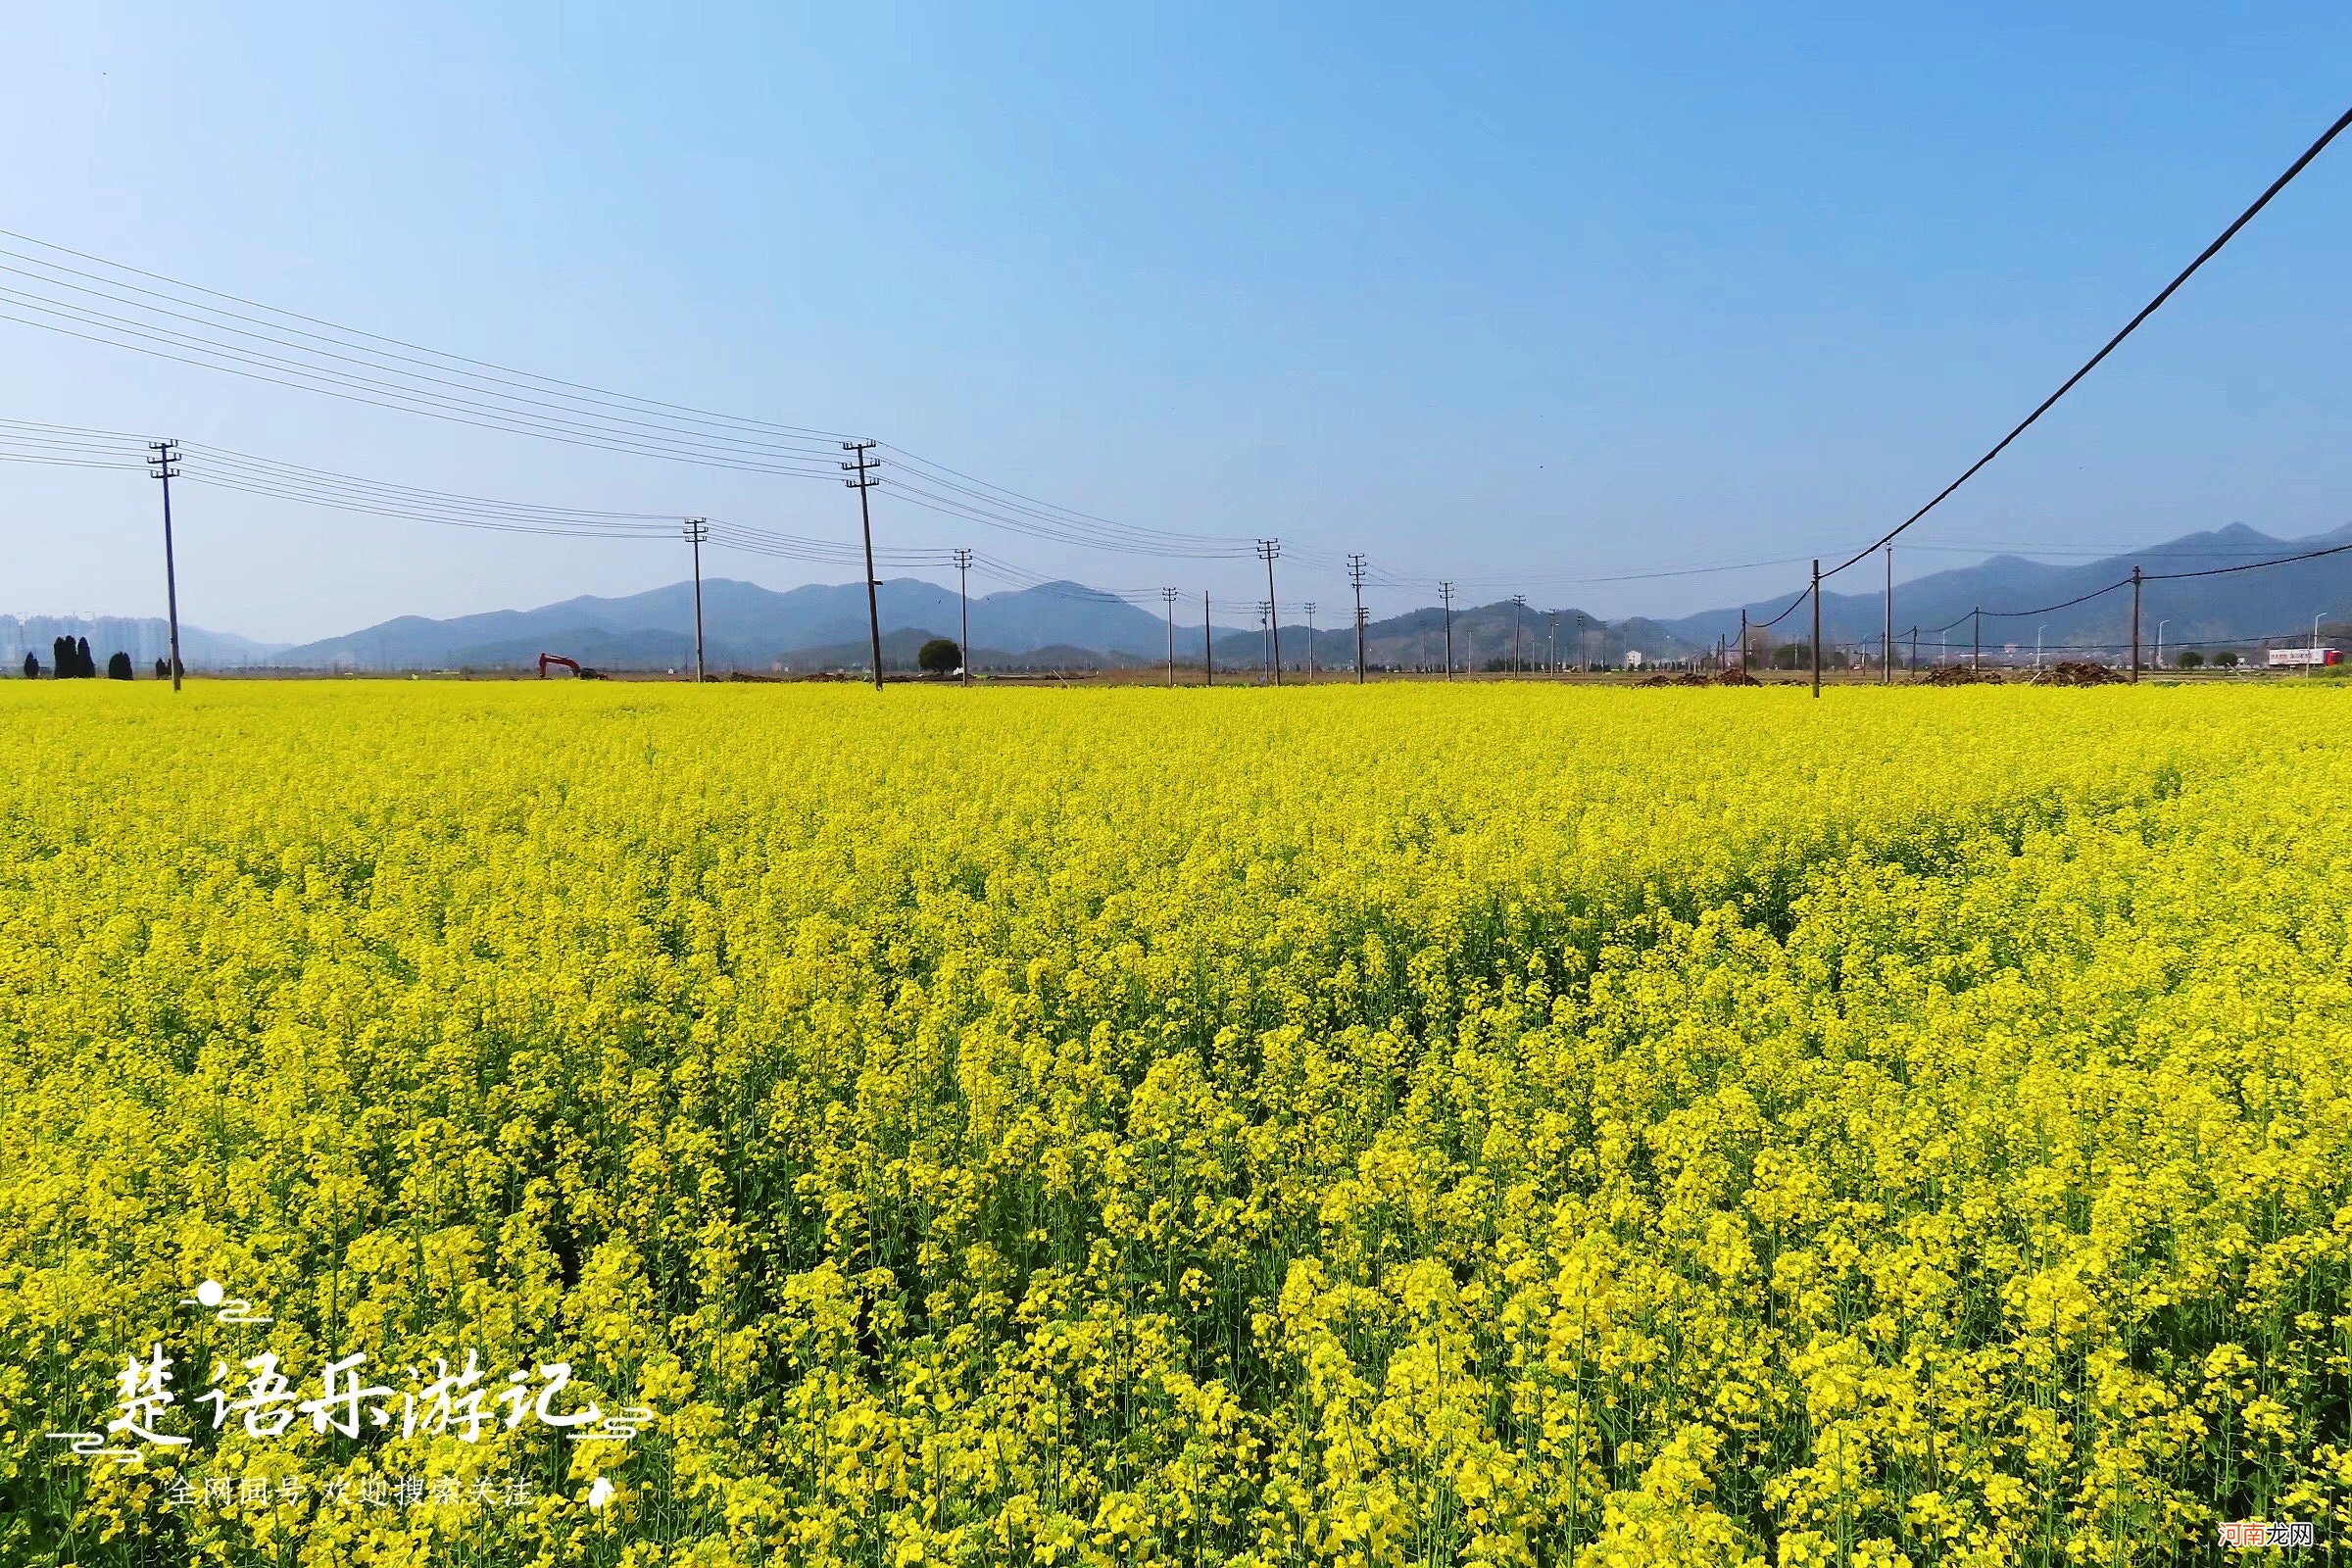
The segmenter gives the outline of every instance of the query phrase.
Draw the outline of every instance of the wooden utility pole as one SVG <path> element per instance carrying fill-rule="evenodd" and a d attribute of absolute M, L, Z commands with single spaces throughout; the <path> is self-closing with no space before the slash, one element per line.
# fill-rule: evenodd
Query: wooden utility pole
<path fill-rule="evenodd" d="M 1526 600 L 1524 594 L 1513 595 L 1514 610 L 1512 653 L 1512 673 L 1523 673 L 1523 662 L 1520 652 L 1521 644 L 1521 626 Z"/>
<path fill-rule="evenodd" d="M 2135 564 L 2132 573 L 2132 653 L 2131 681 L 2137 683 L 2140 672 L 2140 638 L 2142 568 Z"/>
<path fill-rule="evenodd" d="M 710 537 L 707 519 L 691 518 L 685 520 L 683 527 L 684 535 L 691 547 L 693 564 L 695 620 L 695 681 L 702 684 L 706 678 L 704 613 L 700 561 L 700 545 Z"/>
<path fill-rule="evenodd" d="M 1817 700 L 1820 694 L 1822 665 L 1821 631 L 1821 576 L 1818 557 L 1812 561 L 1811 617 L 1812 621 L 1811 654 L 1812 681 L 1812 694 Z"/>
<path fill-rule="evenodd" d="M 174 438 L 149 443 L 151 475 L 161 481 L 163 506 L 164 540 L 166 561 L 169 650 L 172 690 L 176 693 L 181 689 L 182 666 L 176 611 L 175 565 L 169 480 L 178 473 L 179 444 Z"/>
<path fill-rule="evenodd" d="M 1886 584 L 1884 604 L 1885 614 L 1883 640 L 1883 684 L 1891 684 L 1891 542 L 1886 548 Z"/>
<path fill-rule="evenodd" d="M 1982 652 L 1981 619 L 1982 612 L 1980 606 L 1972 610 L 1972 673 L 1981 673 Z"/>
<path fill-rule="evenodd" d="M 1453 675 L 1453 662 L 1451 628 L 1451 603 L 1453 595 L 1453 586 L 1450 581 L 1441 581 L 1440 591 L 1444 612 L 1445 637 L 1445 676 L 1449 681 Z"/>
<path fill-rule="evenodd" d="M 1280 686 L 1279 618 L 1273 564 L 1279 554 L 1279 539 L 1268 538 L 1256 540 L 1257 554 L 1266 563 L 1269 597 L 1269 680 L 1272 685 Z"/>
<path fill-rule="evenodd" d="M 1353 589 L 1355 632 L 1355 668 L 1356 682 L 1361 685 L 1365 679 L 1365 619 L 1362 602 L 1362 591 L 1366 568 L 1366 557 L 1358 552 L 1348 557 L 1349 578 Z"/>
<path fill-rule="evenodd" d="M 1744 675 L 1748 670 L 1747 622 L 1747 615 L 1743 606 L 1740 612 L 1740 625 L 1739 655 L 1739 665 Z"/>
<path fill-rule="evenodd" d="M 1204 667 L 1204 684 L 1213 687 L 1213 630 L 1210 618 L 1210 595 L 1204 590 L 1203 595 Z"/>
<path fill-rule="evenodd" d="M 1168 684 L 1172 690 L 1176 684 L 1175 640 L 1173 622 L 1174 606 L 1178 596 L 1178 590 L 1173 587 L 1163 587 L 1160 591 L 1166 614 L 1167 624 L 1167 645 Z"/>
<path fill-rule="evenodd" d="M 883 670 L 878 612 L 877 583 L 874 573 L 868 492 L 877 481 L 873 475 L 880 466 L 879 460 L 870 457 L 869 453 L 876 443 L 871 440 L 842 443 L 842 449 L 855 453 L 855 462 L 842 464 L 842 467 L 855 475 L 844 482 L 859 493 L 863 540 L 873 683 L 878 691 L 883 688 Z"/>
<path fill-rule="evenodd" d="M 962 684 L 968 687 L 971 683 L 971 658 L 968 606 L 968 571 L 973 562 L 974 552 L 968 548 L 956 548 L 952 555 L 959 575 L 959 598 L 960 623 L 958 657 Z"/>

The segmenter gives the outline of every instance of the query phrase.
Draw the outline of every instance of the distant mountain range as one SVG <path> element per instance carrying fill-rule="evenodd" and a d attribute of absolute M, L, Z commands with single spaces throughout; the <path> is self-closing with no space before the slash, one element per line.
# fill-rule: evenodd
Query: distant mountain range
<path fill-rule="evenodd" d="M 1971 647 L 1972 612 L 1981 608 L 1984 647 L 2032 649 L 2038 630 L 2046 647 L 2068 647 L 2105 654 L 2129 651 L 2133 593 L 2125 585 L 2077 605 L 2068 603 L 2129 579 L 2135 564 L 2146 573 L 2219 572 L 2186 580 L 2149 580 L 2141 586 L 2141 642 L 2150 652 L 2161 627 L 2166 648 L 2308 638 L 2315 621 L 2352 623 L 2352 551 L 2260 570 L 2228 570 L 2300 552 L 2352 544 L 2352 523 L 2311 538 L 2282 540 L 2235 523 L 2076 565 L 2056 565 L 2008 554 L 1894 585 L 1893 626 L 1900 645 L 1908 628 L 1922 628 L 1921 655 L 1936 645 L 1936 627 L 1950 650 Z M 1877 643 L 1885 625 L 1884 591 L 1845 595 L 1825 589 L 1822 604 L 1824 644 Z M 1740 608 L 1665 621 L 1662 628 L 1688 646 L 1738 639 Z M 1800 641 L 1810 636 L 1809 612 L 1801 608 L 1771 631 L 1775 642 Z M 1779 614 L 1801 585 L 1791 584 L 1790 595 L 1745 607 L 1753 620 Z M 1869 581 L 1875 561 L 1851 567 L 1847 576 Z"/>
<path fill-rule="evenodd" d="M 582 597 L 534 609 L 435 619 L 407 615 L 346 635 L 288 648 L 182 626 L 183 659 L 197 668 L 244 665 L 378 670 L 526 667 L 546 651 L 611 669 L 683 669 L 693 662 L 693 585 L 684 581 L 624 598 Z M 1894 631 L 1923 628 L 1920 648 L 1953 650 L 1969 648 L 1971 611 L 1982 608 L 1985 649 L 2031 648 L 2038 628 L 2046 646 L 2111 653 L 2130 643 L 2130 589 L 2046 611 L 2129 577 L 2134 564 L 2150 574 L 2222 569 L 2352 541 L 2352 525 L 2311 539 L 2279 540 L 2237 523 L 2099 561 L 2066 566 L 2005 555 L 1895 585 Z M 973 598 L 970 662 L 977 668 L 1060 668 L 1157 664 L 1167 657 L 1168 625 L 1158 612 L 1070 581 Z M 2352 551 L 2284 566 L 2144 584 L 2141 637 L 2151 651 L 2161 627 L 2167 647 L 2306 637 L 2314 617 L 2352 622 Z M 770 590 L 745 581 L 705 580 L 706 662 L 715 670 L 862 669 L 869 660 L 865 594 L 858 583 Z M 1651 661 L 1687 657 L 1738 638 L 1742 606 L 1675 618 L 1607 620 L 1573 607 L 1519 606 L 1509 600 L 1457 608 L 1450 618 L 1455 667 L 1480 668 L 1498 659 L 1622 663 L 1629 649 Z M 0 656 L 13 667 L 29 648 L 46 664 L 53 636 L 87 636 L 98 659 L 121 647 L 144 665 L 164 651 L 161 619 L 0 616 Z M 878 586 L 886 667 L 908 667 L 928 636 L 960 636 L 958 596 L 925 581 L 895 578 Z M 1446 614 L 1434 606 L 1367 622 L 1365 660 L 1376 667 L 1439 667 L 1446 659 Z M 1285 667 L 1352 667 L 1356 642 L 1341 608 L 1334 625 L 1284 624 L 1278 631 Z M 1876 644 L 1885 623 L 1882 593 L 1823 593 L 1824 641 Z M 1266 630 L 1218 625 L 1208 637 L 1219 669 L 1263 668 Z M 1175 657 L 1198 668 L 1203 645 L 1200 620 L 1177 617 Z M 1765 634 L 1777 645 L 1810 636 L 1810 612 L 1801 607 Z M 1785 596 L 1744 606 L 1751 625 L 1786 610 L 1801 584 Z M 1869 582 L 1876 564 L 1862 563 L 1846 578 Z"/>
<path fill-rule="evenodd" d="M 694 597 L 689 581 L 623 598 L 581 597 L 528 611 L 502 611 L 442 620 L 405 616 L 342 636 L 283 650 L 277 662 L 303 667 L 378 669 L 493 667 L 530 664 L 545 651 L 610 668 L 683 668 L 693 660 Z M 870 660 L 867 604 L 860 584 L 811 585 L 781 592 L 731 579 L 706 579 L 703 586 L 706 662 L 710 667 L 758 670 L 865 666 Z M 969 606 L 975 668 L 986 663 L 1050 665 L 1049 649 L 1130 654 L 1137 662 L 1166 643 L 1162 618 L 1118 598 L 1069 582 L 974 597 Z M 894 579 L 878 585 L 877 600 L 886 642 L 885 662 L 912 665 L 914 652 L 927 636 L 960 637 L 957 594 L 918 579 Z"/>

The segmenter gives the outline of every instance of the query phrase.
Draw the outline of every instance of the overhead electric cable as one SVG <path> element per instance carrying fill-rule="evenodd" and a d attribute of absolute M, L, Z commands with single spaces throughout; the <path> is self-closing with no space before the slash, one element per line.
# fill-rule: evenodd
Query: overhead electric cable
<path fill-rule="evenodd" d="M 2079 383 L 2179 290 L 2185 282 L 2228 244 L 2352 122 L 2352 110 L 2347 110 L 2237 217 L 2097 351 L 2002 438 L 1920 509 L 1872 543 L 1822 574 L 1829 577 L 1871 556 L 1922 518 L 1988 464 Z"/>

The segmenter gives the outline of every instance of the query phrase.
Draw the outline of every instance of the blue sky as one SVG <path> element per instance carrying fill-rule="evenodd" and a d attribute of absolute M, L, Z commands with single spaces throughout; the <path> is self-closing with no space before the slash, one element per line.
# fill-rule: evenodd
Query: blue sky
<path fill-rule="evenodd" d="M 778 420 L 866 431 L 1013 488 L 1134 523 L 1366 553 L 1385 569 L 1613 613 L 1683 612 L 1793 589 L 1801 568 L 1580 586 L 1568 578 L 1830 553 L 1864 542 L 1923 502 L 2067 373 L 2352 100 L 2352 13 L 2333 5 L 1247 8 L 673 8 L 103 4 L 22 8 L 0 72 L 0 226 L 356 326 L 565 378 Z M 2123 546 L 2238 519 L 2288 536 L 2352 519 L 2351 143 L 2334 149 L 2071 400 L 1922 530 L 1898 576 L 1960 564 L 1972 545 Z M 231 379 L 0 321 L 0 416 L 165 433 L 410 484 L 550 503 L 714 515 L 803 533 L 855 537 L 848 492 L 535 443 Z M 403 612 L 441 614 L 648 587 L 684 575 L 682 545 L 487 536 L 191 489 L 181 503 L 183 613 L 194 623 L 274 639 L 323 635 Z M 1 611 L 161 612 L 153 486 L 136 476 L 0 464 Z M 1257 596 L 1250 567 L 1086 554 L 885 506 L 886 542 L 982 546 L 1037 569 L 1102 584 Z M 842 575 L 712 552 L 707 569 L 780 586 Z M 1287 567 L 1282 597 L 1340 602 L 1341 577 Z"/>

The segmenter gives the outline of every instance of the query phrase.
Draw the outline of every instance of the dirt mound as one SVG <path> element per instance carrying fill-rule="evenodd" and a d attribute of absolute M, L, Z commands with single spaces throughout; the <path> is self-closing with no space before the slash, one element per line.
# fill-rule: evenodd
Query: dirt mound
<path fill-rule="evenodd" d="M 1736 686 L 1757 686 L 1764 684 L 1740 668 L 1728 667 L 1713 676 L 1713 684 Z"/>
<path fill-rule="evenodd" d="M 1716 682 L 1708 676 L 1695 672 L 1684 672 L 1676 674 L 1659 673 L 1642 678 L 1634 684 L 1642 687 L 1709 686 Z"/>
<path fill-rule="evenodd" d="M 2032 685 L 2083 686 L 2122 683 L 2128 681 L 2125 674 L 2109 666 L 2093 662 L 2066 661 L 2047 667 L 2032 676 Z"/>
<path fill-rule="evenodd" d="M 1938 665 L 1914 679 L 1911 683 L 1936 686 L 1956 686 L 1984 683 L 1998 683 L 2001 678 L 1997 672 L 1978 670 L 1967 664 Z"/>

